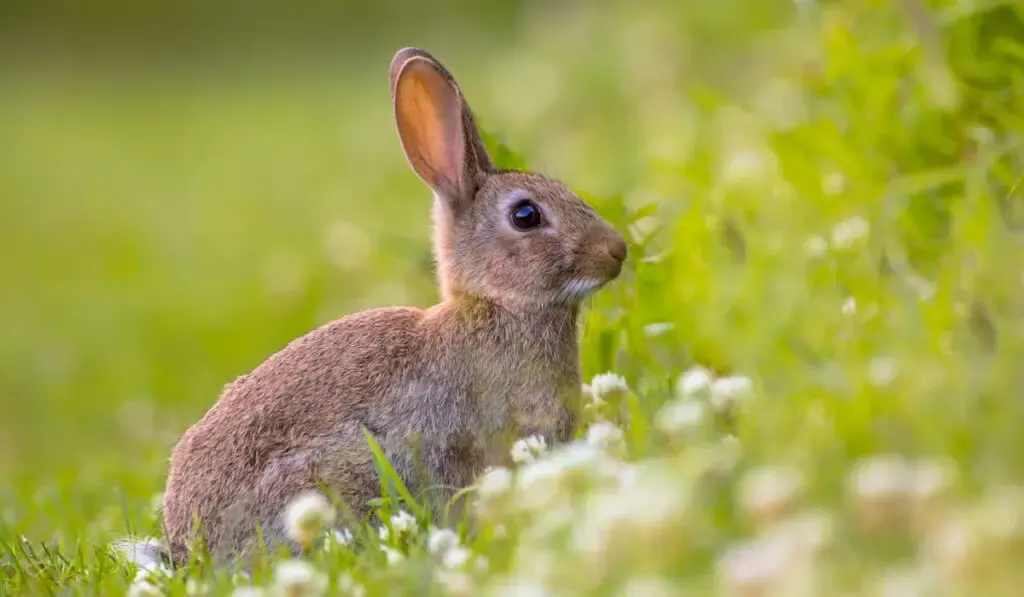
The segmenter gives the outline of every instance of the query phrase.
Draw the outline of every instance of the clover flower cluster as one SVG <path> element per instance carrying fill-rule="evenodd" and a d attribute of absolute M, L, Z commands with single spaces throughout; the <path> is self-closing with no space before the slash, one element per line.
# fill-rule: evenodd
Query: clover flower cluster
<path fill-rule="evenodd" d="M 637 397 L 624 378 L 609 373 L 598 376 L 583 388 L 593 417 L 574 441 L 552 445 L 539 436 L 524 437 L 510 447 L 511 466 L 495 466 L 482 471 L 466 495 L 470 506 L 463 526 L 445 529 L 404 509 L 381 514 L 383 522 L 357 537 L 338 526 L 333 505 L 317 491 L 297 495 L 282 515 L 288 536 L 315 557 L 288 558 L 275 563 L 269 582 L 235 582 L 235 597 L 263 595 L 301 596 L 378 594 L 403 578 L 429 583 L 436 594 L 493 596 L 577 594 L 614 589 L 616 594 L 814 595 L 855 577 L 858 564 L 838 545 L 903 536 L 912 549 L 913 558 L 870 575 L 852 595 L 941 595 L 949 588 L 987 586 L 999 565 L 1011 570 L 1024 542 L 1024 489 L 1011 486 L 991 487 L 975 503 L 959 501 L 957 468 L 943 459 L 911 460 L 896 454 L 866 455 L 842 475 L 841 492 L 814 491 L 812 479 L 829 478 L 812 474 L 799 461 L 755 462 L 723 424 L 763 404 L 752 378 L 717 375 L 699 365 L 681 373 L 664 403 L 645 408 L 650 420 L 628 419 L 618 406 Z M 169 572 L 155 565 L 140 570 L 129 594 L 136 596 L 164 595 Z M 839 505 L 814 504 L 810 495 L 841 495 Z M 677 571 L 688 562 L 710 563 L 683 578 Z M 185 588 L 190 595 L 205 594 L 209 586 L 192 580 Z M 729 529 L 720 524 L 723 507 L 736 514 Z M 636 440 L 630 426 L 640 423 L 650 430 Z M 340 557 L 341 569 L 323 563 Z"/>

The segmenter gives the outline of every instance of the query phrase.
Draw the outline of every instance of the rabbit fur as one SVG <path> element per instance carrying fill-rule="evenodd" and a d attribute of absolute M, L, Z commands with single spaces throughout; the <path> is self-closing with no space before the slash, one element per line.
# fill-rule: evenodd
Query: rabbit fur
<path fill-rule="evenodd" d="M 536 433 L 556 442 L 572 437 L 581 384 L 576 320 L 582 300 L 619 275 L 627 250 L 622 236 L 566 186 L 537 173 L 501 170 L 493 164 L 455 79 L 435 58 L 420 49 L 406 48 L 396 54 L 390 68 L 391 93 L 399 139 L 410 166 L 433 192 L 434 247 L 441 301 L 430 308 L 386 307 L 348 315 L 299 337 L 247 374 L 228 384 L 206 415 L 184 433 L 172 452 L 162 508 L 170 561 L 180 565 L 189 559 L 190 545 L 200 539 L 212 556 L 233 559 L 252 553 L 263 542 L 300 548 L 287 539 L 281 512 L 299 492 L 323 487 L 358 516 L 366 516 L 380 488 L 363 428 L 373 435 L 412 492 L 425 492 L 436 517 L 453 492 L 471 483 L 486 466 L 501 462 L 513 437 Z M 524 204 L 539 212 L 538 226 L 520 230 L 513 213 L 535 215 Z M 149 543 L 139 551 L 152 561 L 155 549 Z"/>

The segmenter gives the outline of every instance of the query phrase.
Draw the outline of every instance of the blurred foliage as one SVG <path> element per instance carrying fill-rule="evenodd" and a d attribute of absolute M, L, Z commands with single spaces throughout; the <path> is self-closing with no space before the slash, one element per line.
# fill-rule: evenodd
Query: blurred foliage
<path fill-rule="evenodd" d="M 412 44 L 429 48 L 457 75 L 491 142 L 513 147 L 499 159 L 562 177 L 630 236 L 632 257 L 622 279 L 594 298 L 584 320 L 583 361 L 587 377 L 610 370 L 624 376 L 640 398 L 629 435 L 639 455 L 657 455 L 658 444 L 645 439 L 645 423 L 670 397 L 679 374 L 693 363 L 754 378 L 760 398 L 733 423 L 748 465 L 786 461 L 804 471 L 814 502 L 833 507 L 855 459 L 881 451 L 953 458 L 971 492 L 1024 475 L 1024 403 L 1015 398 L 1024 381 L 1024 7 L 1009 1 L 752 0 L 615 2 L 383 3 L 269 2 L 38 3 L 19 0 L 0 5 L 0 140 L 0 510 L 0 578 L 13 579 L 33 561 L 40 577 L 90 590 L 129 579 L 120 571 L 104 576 L 96 550 L 116 532 L 154 530 L 150 501 L 161 490 L 169 447 L 231 381 L 299 334 L 348 312 L 388 304 L 436 301 L 429 242 L 428 193 L 404 163 L 391 120 L 384 74 L 395 49 Z M 48 556 L 19 541 L 23 534 L 61 554 Z M 42 586 L 13 581 L 8 590 L 39 593 Z M 726 512 L 722 528 L 741 526 Z"/>

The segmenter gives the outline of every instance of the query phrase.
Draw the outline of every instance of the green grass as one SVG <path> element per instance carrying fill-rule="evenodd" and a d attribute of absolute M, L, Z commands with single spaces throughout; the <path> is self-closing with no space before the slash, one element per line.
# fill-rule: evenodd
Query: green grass
<path fill-rule="evenodd" d="M 498 41 L 461 56 L 435 51 L 456 72 L 481 120 L 535 167 L 564 178 L 628 236 L 632 254 L 621 279 L 595 297 L 585 311 L 582 356 L 586 379 L 611 371 L 628 383 L 603 414 L 625 432 L 626 455 L 585 452 L 617 473 L 609 480 L 594 466 L 562 470 L 554 485 L 493 499 L 476 534 L 461 540 L 489 566 L 457 577 L 426 550 L 429 523 L 390 545 L 407 556 L 389 566 L 375 528 L 355 528 L 355 545 L 314 551 L 309 559 L 335 583 L 350 577 L 371 595 L 440 592 L 443 581 L 493 589 L 505 578 L 548 587 L 548 594 L 653 594 L 670 586 L 687 594 L 766 594 L 739 582 L 818 582 L 823 594 L 1017 594 L 1024 532 L 1024 401 L 1024 44 L 1024 11 L 1008 3 L 931 3 L 826 2 L 796 12 L 789 3 L 727 1 L 682 8 L 671 2 L 524 12 L 514 48 Z M 350 311 L 390 304 L 428 305 L 436 299 L 429 246 L 428 194 L 401 157 L 382 80 L 389 55 L 345 56 L 340 67 L 246 78 L 9 71 L 0 101 L 0 363 L 0 594 L 120 594 L 136 573 L 108 551 L 112 538 L 159 532 L 152 499 L 161 491 L 170 447 L 228 383 L 297 335 Z M 752 380 L 751 395 L 728 408 L 713 409 L 710 396 L 679 397 L 678 379 L 694 365 Z M 276 555 L 260 562 L 247 582 L 196 568 L 179 572 L 168 590 L 184 595 L 186 575 L 197 575 L 220 595 L 238 583 L 273 584 Z M 663 409 L 681 399 L 703 403 L 704 422 L 674 434 L 662 431 Z M 881 593 L 881 584 L 901 579 L 922 593 Z M 794 528 L 800 522 L 829 536 L 808 544 Z M 850 487 L 862 472 L 877 494 Z"/>

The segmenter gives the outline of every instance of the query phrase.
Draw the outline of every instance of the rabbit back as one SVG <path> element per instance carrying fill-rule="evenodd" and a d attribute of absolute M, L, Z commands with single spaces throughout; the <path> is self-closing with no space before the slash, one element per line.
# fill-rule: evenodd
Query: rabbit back
<path fill-rule="evenodd" d="M 221 396 L 201 420 L 186 431 L 172 453 L 164 507 L 165 524 L 172 546 L 188 542 L 199 531 L 211 552 L 243 552 L 250 548 L 257 522 L 270 540 L 283 535 L 280 515 L 290 499 L 299 492 L 324 485 L 358 514 L 365 513 L 364 503 L 379 493 L 363 428 L 387 441 L 384 431 L 408 426 L 417 415 L 402 408 L 409 403 L 401 398 L 413 387 L 423 388 L 424 364 L 422 354 L 430 342 L 421 327 L 423 312 L 413 308 L 387 308 L 358 313 L 333 322 L 296 339 L 252 371 L 227 386 Z M 440 397 L 448 393 L 438 388 L 433 392 Z M 193 527 L 198 516 L 202 530 Z"/>

